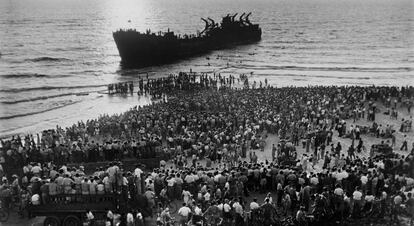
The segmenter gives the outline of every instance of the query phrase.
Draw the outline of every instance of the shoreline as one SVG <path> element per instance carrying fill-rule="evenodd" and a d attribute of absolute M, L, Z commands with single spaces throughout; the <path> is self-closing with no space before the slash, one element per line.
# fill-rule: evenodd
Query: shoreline
<path fill-rule="evenodd" d="M 152 103 L 151 97 L 145 96 L 141 96 L 136 93 L 124 95 L 121 94 L 109 95 L 106 89 L 101 91 L 83 92 L 95 98 L 84 101 L 75 102 L 62 107 L 58 107 L 27 115 L 23 113 L 19 117 L 15 117 L 4 119 L 0 119 L 0 124 L 3 127 L 8 127 L 10 128 L 0 132 L 0 139 L 9 139 L 15 136 L 24 136 L 30 134 L 34 135 L 40 133 L 45 130 L 56 128 L 56 125 L 63 127 L 71 126 L 81 121 L 96 119 L 103 115 L 107 115 L 111 116 L 115 114 L 120 114 L 125 112 L 136 106 L 144 106 Z M 261 82 L 268 78 L 271 87 L 280 88 L 305 87 L 336 87 L 340 88 L 353 87 L 395 87 L 399 89 L 402 87 L 410 87 L 413 85 L 399 86 L 392 85 L 386 86 L 372 84 L 354 85 L 283 85 L 281 86 L 273 85 L 272 79 L 278 79 L 276 78 L 259 77 L 254 74 L 245 74 L 249 80 Z M 13 121 L 22 121 L 31 122 L 35 121 L 37 123 L 28 123 L 20 127 L 13 127 Z M 224 72 L 222 73 L 216 72 L 226 77 L 235 74 L 230 72 Z M 202 72 L 194 72 L 198 76 L 201 74 L 206 74 L 210 76 L 216 73 Z M 168 76 L 156 76 L 150 79 L 164 78 Z M 137 76 L 134 86 L 135 90 L 137 90 L 136 84 L 139 79 Z M 236 88 L 241 88 L 241 84 L 236 84 Z"/>

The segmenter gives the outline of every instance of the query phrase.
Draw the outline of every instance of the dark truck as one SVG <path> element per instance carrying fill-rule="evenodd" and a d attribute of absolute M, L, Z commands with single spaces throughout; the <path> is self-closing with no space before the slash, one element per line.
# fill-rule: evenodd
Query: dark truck
<path fill-rule="evenodd" d="M 46 217 L 44 224 L 46 226 L 81 226 L 86 220 L 86 211 L 89 210 L 94 214 L 95 219 L 105 219 L 107 210 L 111 210 L 114 212 L 122 212 L 127 210 L 127 202 L 123 199 L 121 195 L 115 194 L 92 195 L 70 194 L 62 194 L 51 197 L 47 204 L 39 205 L 35 205 L 29 204 L 28 209 L 29 217 L 41 216 Z"/>

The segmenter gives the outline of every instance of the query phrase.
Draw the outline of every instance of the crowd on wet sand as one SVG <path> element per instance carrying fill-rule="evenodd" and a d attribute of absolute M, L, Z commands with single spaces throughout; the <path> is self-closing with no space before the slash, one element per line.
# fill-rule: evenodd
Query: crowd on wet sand
<path fill-rule="evenodd" d="M 170 200 L 183 199 L 184 203 L 178 212 L 180 223 L 203 220 L 211 225 L 247 224 L 254 225 L 260 219 L 260 224 L 273 225 L 278 220 L 293 217 L 296 224 L 306 225 L 310 220 L 307 214 L 312 213 L 312 220 L 323 222 L 334 221 L 338 223 L 349 216 L 358 219 L 368 214 L 380 217 L 389 214 L 395 219 L 402 211 L 413 214 L 414 164 L 414 148 L 404 136 L 402 143 L 396 143 L 395 131 L 391 126 L 380 125 L 376 116 L 380 114 L 378 105 L 384 105 L 389 115 L 402 121 L 398 132 L 410 133 L 412 124 L 411 111 L 414 87 L 362 87 L 352 86 L 270 87 L 267 82 L 249 83 L 247 76 L 229 77 L 181 73 L 163 78 L 149 80 L 141 92 L 164 98 L 147 106 L 136 107 L 124 113 L 112 116 L 104 115 L 96 119 L 78 123 L 66 129 L 58 127 L 53 130 L 44 131 L 41 136 L 14 137 L 1 143 L 1 173 L 3 177 L 0 190 L 3 197 L 21 196 L 23 200 L 38 204 L 47 204 L 54 195 L 61 193 L 85 194 L 121 192 L 124 197 L 134 197 L 139 200 L 141 213 L 121 213 L 115 221 L 114 213 L 108 214 L 108 222 L 120 221 L 120 225 L 130 225 L 143 215 L 149 215 L 155 204 L 155 196 Z M 122 160 L 126 157 L 150 158 L 160 151 L 171 157 L 174 167 L 167 167 L 162 160 L 160 168 L 144 173 L 139 166 L 132 172 L 125 172 L 120 163 L 112 163 L 106 168 L 97 169 L 93 175 L 86 175 L 81 168 L 69 168 L 64 165 L 68 162 L 86 162 Z M 273 147 L 271 160 L 259 161 L 255 152 L 263 149 L 267 133 L 275 134 L 293 147 L 303 145 L 308 155 L 292 164 L 280 164 L 286 149 L 285 143 Z M 394 150 L 403 150 L 404 154 L 367 158 L 360 158 L 357 153 L 365 147 L 361 136 L 366 133 L 384 138 Z M 341 143 L 332 143 L 333 134 L 352 140 L 347 150 L 348 155 L 343 154 Z M 347 125 L 345 120 L 350 119 L 357 122 L 363 118 L 373 122 L 369 128 Z M 254 200 L 249 204 L 244 200 L 258 192 L 271 192 L 264 200 Z M 160 224 L 169 223 L 171 216 L 167 207 L 158 213 Z M 314 171 L 311 164 L 319 160 L 324 161 L 321 172 Z M 408 111 L 408 118 L 399 118 L 397 111 Z M 9 175 L 16 167 L 22 169 L 20 174 Z M 244 214 L 247 209 L 251 211 L 248 224 Z M 208 217 L 215 215 L 222 216 L 218 218 Z M 147 214 L 141 212 L 145 209 L 149 210 Z"/>

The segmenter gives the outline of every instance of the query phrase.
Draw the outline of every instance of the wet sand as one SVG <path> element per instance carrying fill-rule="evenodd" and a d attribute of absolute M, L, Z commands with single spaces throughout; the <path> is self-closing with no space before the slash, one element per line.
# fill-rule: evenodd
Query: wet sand
<path fill-rule="evenodd" d="M 135 106 L 140 105 L 140 106 L 149 104 L 152 102 L 149 96 L 138 96 L 136 93 L 132 95 L 130 94 L 125 95 L 119 94 L 111 95 L 94 92 L 88 94 L 93 97 L 86 101 L 79 102 L 63 108 L 59 108 L 40 114 L 30 115 L 22 117 L 13 118 L 5 120 L 1 120 L 0 124 L 2 128 L 0 128 L 0 138 L 7 138 L 18 134 L 22 135 L 31 134 L 35 134 L 47 129 L 53 129 L 58 125 L 63 128 L 70 126 L 82 120 L 85 121 L 89 119 L 95 119 L 104 114 L 118 114 L 126 111 Z"/>

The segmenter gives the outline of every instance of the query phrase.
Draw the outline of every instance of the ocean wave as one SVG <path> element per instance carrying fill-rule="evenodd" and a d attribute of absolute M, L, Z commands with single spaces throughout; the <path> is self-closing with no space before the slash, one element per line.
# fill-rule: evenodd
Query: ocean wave
<path fill-rule="evenodd" d="M 66 93 L 53 95 L 41 96 L 30 98 L 25 99 L 21 99 L 9 101 L 1 101 L 0 103 L 5 104 L 10 104 L 8 105 L 14 104 L 26 102 L 30 102 L 34 101 L 50 99 L 59 97 L 68 96 L 83 94 L 87 93 L 85 92 L 72 92 L 70 93 Z"/>
<path fill-rule="evenodd" d="M 52 77 L 52 76 L 44 74 L 32 73 L 14 73 L 10 74 L 4 74 L 0 75 L 0 77 L 5 78 L 37 78 Z"/>
<path fill-rule="evenodd" d="M 107 85 L 105 84 L 103 85 L 94 85 L 76 86 L 48 86 L 36 87 L 18 88 L 4 89 L 0 90 L 0 92 L 12 93 L 17 92 L 35 91 L 40 90 L 45 90 L 64 89 L 78 89 L 91 88 L 102 87 L 106 87 Z"/>
<path fill-rule="evenodd" d="M 27 59 L 24 61 L 35 62 L 54 62 L 66 61 L 70 60 L 66 58 L 62 58 L 46 57 L 38 57 L 36 58 L 31 59 Z"/>
<path fill-rule="evenodd" d="M 241 69 L 246 68 L 258 70 L 284 70 L 307 71 L 333 71 L 356 72 L 409 72 L 413 71 L 413 68 L 409 67 L 329 67 L 315 66 L 315 67 L 297 66 L 290 65 L 284 66 L 279 66 L 263 65 L 265 66 L 248 65 L 244 64 L 239 66 L 237 65 L 233 66 L 233 67 Z"/>
<path fill-rule="evenodd" d="M 327 75 L 323 75 L 299 74 L 267 74 L 259 73 L 254 73 L 254 75 L 258 76 L 267 77 L 295 77 L 318 78 L 335 79 L 339 79 L 358 80 L 367 80 L 372 79 L 371 77 L 363 76 L 343 76 Z M 293 80 L 297 80 L 294 78 L 293 78 Z"/>
<path fill-rule="evenodd" d="M 69 101 L 60 105 L 46 109 L 38 111 L 24 113 L 12 115 L 2 116 L 0 116 L 0 120 L 6 120 L 14 118 L 22 117 L 27 116 L 38 114 L 50 111 L 65 107 L 71 105 L 81 102 L 81 100 L 77 101 L 75 101 L 69 100 Z"/>

